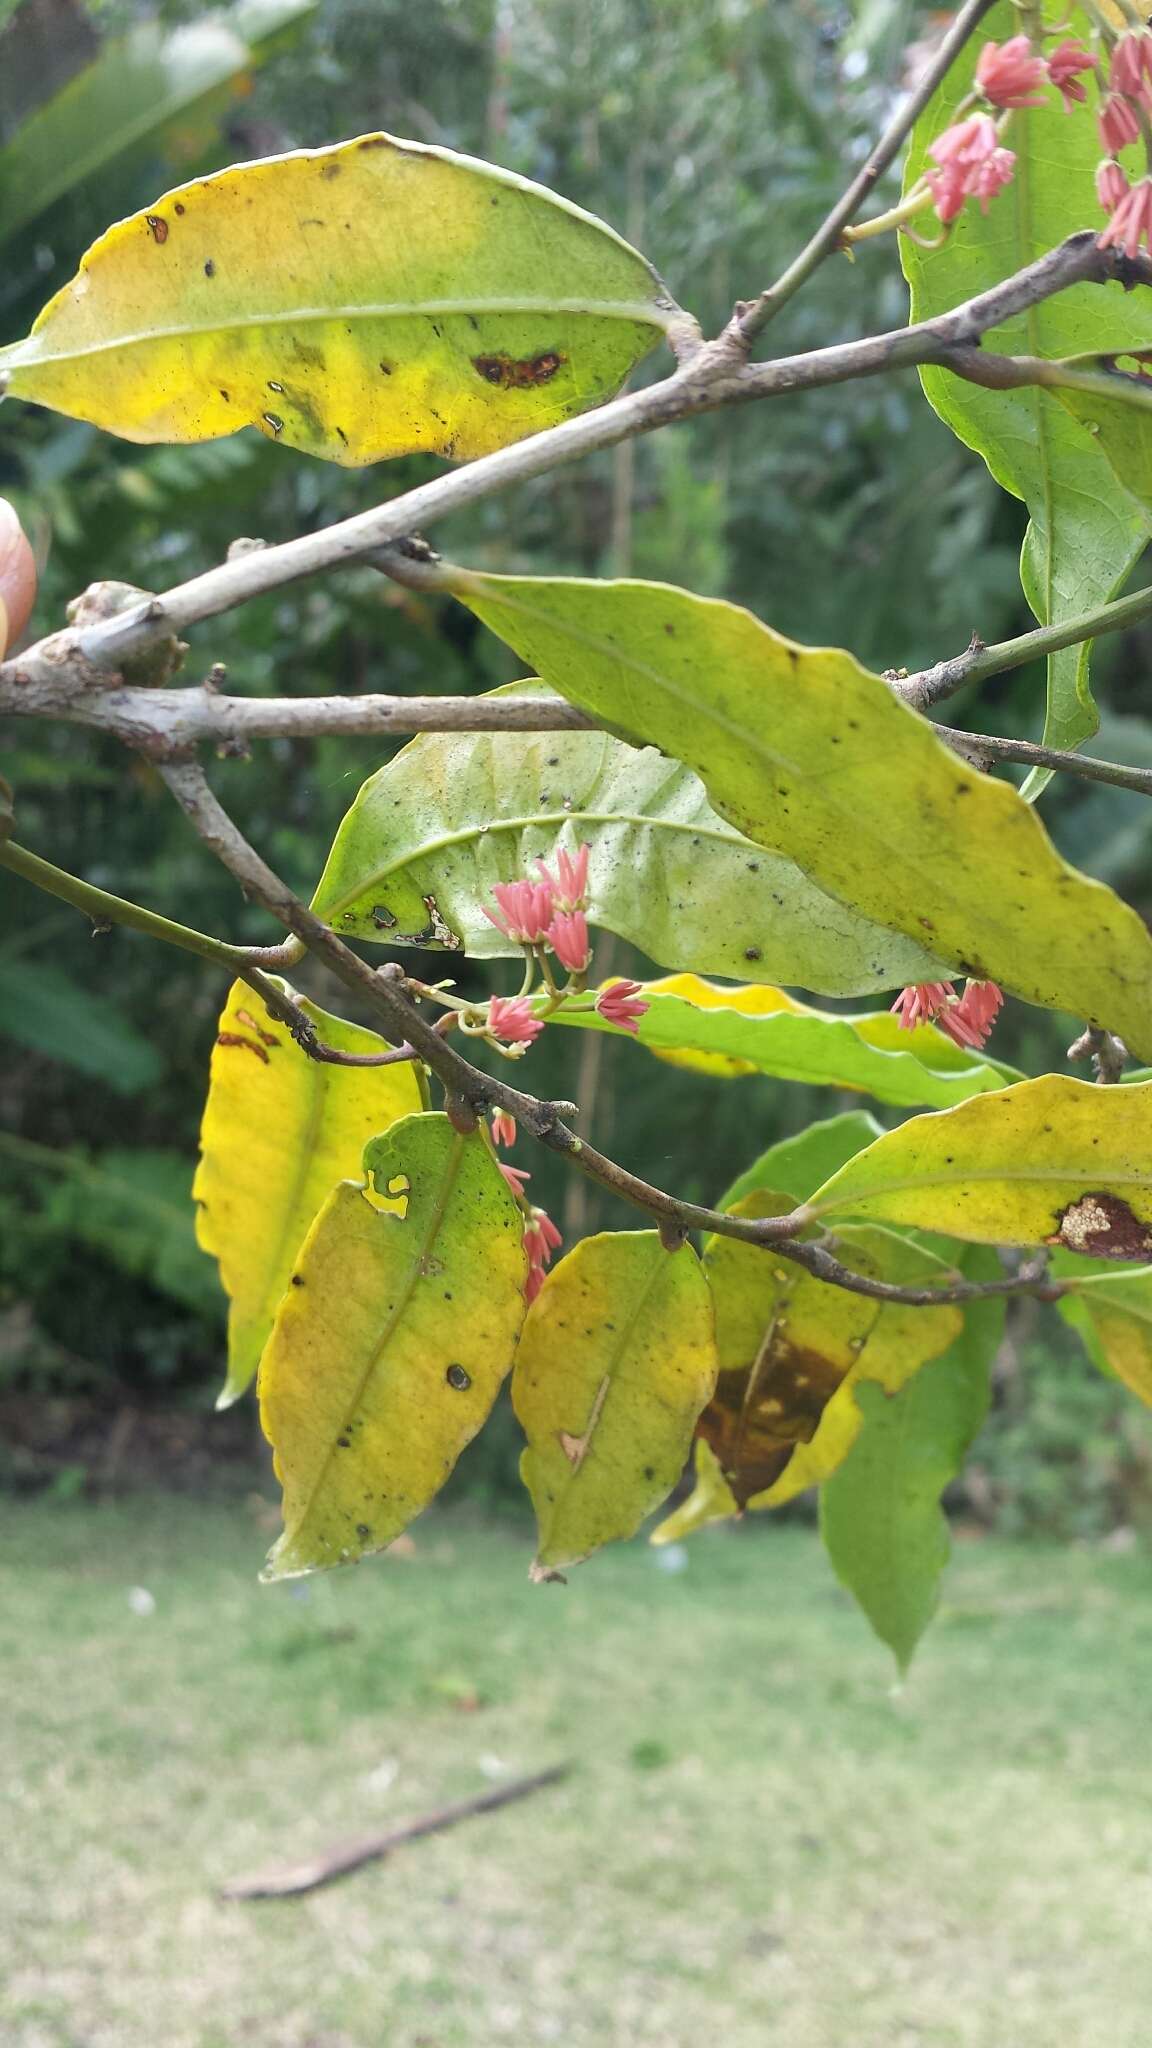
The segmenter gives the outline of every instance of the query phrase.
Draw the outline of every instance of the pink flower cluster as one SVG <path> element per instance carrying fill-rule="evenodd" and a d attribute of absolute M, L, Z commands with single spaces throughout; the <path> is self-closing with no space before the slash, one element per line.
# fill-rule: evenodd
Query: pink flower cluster
<path fill-rule="evenodd" d="M 540 880 L 524 879 L 492 888 L 498 910 L 484 909 L 484 914 L 506 938 L 525 946 L 547 945 L 571 974 L 581 974 L 589 963 L 590 947 L 584 910 L 590 847 L 582 844 L 574 860 L 562 849 L 557 850 L 555 874 L 539 858 L 535 863 Z"/>
<path fill-rule="evenodd" d="M 1143 31 L 1124 34 L 1113 48 L 1108 79 L 1108 92 L 1098 116 L 1102 143 L 1110 155 L 1098 168 L 1096 179 L 1097 196 L 1110 218 L 1097 243 L 1102 248 L 1115 247 L 1130 258 L 1136 258 L 1142 245 L 1152 249 L 1152 178 L 1145 177 L 1132 186 L 1120 165 L 1113 160 L 1115 153 L 1141 138 L 1142 123 L 1152 111 L 1152 36 Z"/>
<path fill-rule="evenodd" d="M 995 982 L 968 980 L 962 996 L 958 997 L 949 982 L 912 985 L 903 989 L 891 1007 L 899 1017 L 902 1028 L 911 1030 L 922 1024 L 932 1022 L 958 1045 L 968 1050 L 980 1050 L 985 1045 L 1003 1000 L 1002 991 Z"/>
<path fill-rule="evenodd" d="M 927 174 L 938 218 L 947 225 L 959 215 L 969 195 L 978 197 L 982 211 L 986 213 L 989 202 L 1012 179 L 1016 160 L 1014 152 L 1000 146 L 995 122 L 988 114 L 975 114 L 949 128 L 930 145 L 929 153 L 940 168 Z"/>
<path fill-rule="evenodd" d="M 1080 74 L 1096 68 L 1096 58 L 1080 44 L 1068 38 L 1047 58 L 1038 53 L 1023 33 L 1001 44 L 986 43 L 975 68 L 975 85 L 986 103 L 1004 113 L 1045 105 L 1047 85 L 1053 85 L 1063 98 L 1066 112 L 1087 98 Z M 948 224 L 960 214 L 968 198 L 975 197 L 985 213 L 990 202 L 1014 177 L 1016 154 L 1001 144 L 997 123 L 988 112 L 976 112 L 949 127 L 929 146 L 929 153 L 937 168 L 926 175 L 940 221 Z"/>
<path fill-rule="evenodd" d="M 558 1250 L 563 1241 L 561 1234 L 545 1210 L 528 1202 L 524 1192 L 526 1183 L 531 1177 L 527 1171 L 502 1163 L 500 1170 L 511 1190 L 527 1213 L 523 1236 L 523 1245 L 528 1258 L 528 1272 L 525 1284 L 525 1297 L 529 1306 L 540 1291 L 554 1250 Z"/>

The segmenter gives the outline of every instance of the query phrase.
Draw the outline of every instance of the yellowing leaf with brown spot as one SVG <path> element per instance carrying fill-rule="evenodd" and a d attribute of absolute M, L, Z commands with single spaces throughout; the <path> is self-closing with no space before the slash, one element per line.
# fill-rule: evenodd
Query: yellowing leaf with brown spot
<path fill-rule="evenodd" d="M 218 1260 L 222 1284 L 230 1298 L 228 1371 L 218 1405 L 229 1406 L 251 1382 L 280 1299 L 290 1282 L 294 1258 L 316 1213 L 338 1181 L 359 1173 L 365 1143 L 396 1120 L 423 1107 L 422 1085 L 412 1062 L 379 1069 L 343 1067 L 311 1060 L 244 982 L 234 983 L 220 1017 L 200 1138 L 201 1157 L 193 1188 L 200 1246 Z M 345 1052 L 365 1054 L 389 1050 L 382 1038 L 296 997 L 323 1043 Z"/>
<path fill-rule="evenodd" d="M 975 1242 L 1021 1245 L 1056 1243 L 1086 1255 L 1132 1260 L 1152 1255 L 1152 1084 L 1099 1086 L 1051 1074 L 972 1100 L 952 1110 L 913 1118 L 857 1154 L 811 1198 L 812 1214 L 912 1224 Z"/>
<path fill-rule="evenodd" d="M 246 426 L 325 459 L 356 466 L 419 450 L 469 460 L 564 420 L 613 394 L 636 362 L 658 341 L 678 311 L 646 261 L 596 218 L 518 175 L 445 150 L 377 134 L 332 147 L 240 164 L 178 188 L 107 232 L 84 256 L 78 274 L 45 306 L 28 339 L 0 350 L 0 373 L 10 392 L 136 441 L 193 442 L 230 434 Z"/>
<path fill-rule="evenodd" d="M 862 1424 L 853 1389 L 862 1380 L 876 1381 L 892 1392 L 950 1343 L 961 1325 L 960 1311 L 952 1306 L 907 1307 L 856 1294 L 817 1279 L 772 1252 L 728 1238 L 713 1237 L 705 1250 L 705 1267 L 713 1290 L 720 1369 L 714 1398 L 701 1416 L 699 1430 L 714 1452 L 722 1477 L 737 1507 L 772 1507 L 828 1476 L 846 1455 Z M 924 1286 L 951 1277 L 948 1268 L 930 1251 L 882 1229 L 850 1229 L 837 1234 L 837 1255 L 853 1270 L 875 1279 Z M 792 1206 L 789 1199 L 759 1192 L 734 1205 L 733 1213 L 756 1216 L 780 1213 Z"/>
<path fill-rule="evenodd" d="M 305 1241 L 262 1359 L 259 1380 L 261 1417 L 283 1489 L 284 1532 L 270 1555 L 264 1576 L 274 1580 L 351 1561 L 386 1547 L 439 1491 L 461 1452 L 486 1420 L 508 1370 L 524 1313 L 523 1217 L 482 1131 L 464 1136 L 440 1113 L 406 1117 L 366 1147 L 363 1166 L 379 1196 L 404 1196 L 403 1217 L 375 1205 L 364 1186 L 344 1182 L 332 1192 Z"/>
<path fill-rule="evenodd" d="M 554 1268 L 528 1313 L 517 1354 L 512 1390 L 514 1407 L 528 1439 L 520 1469 L 536 1510 L 539 1537 L 536 1572 L 545 1573 L 579 1562 L 604 1543 L 628 1537 L 675 1484 L 687 1458 L 695 1422 L 715 1383 L 716 1355 L 710 1292 L 697 1256 L 688 1246 L 669 1254 L 655 1232 L 606 1233 L 584 1240 Z"/>

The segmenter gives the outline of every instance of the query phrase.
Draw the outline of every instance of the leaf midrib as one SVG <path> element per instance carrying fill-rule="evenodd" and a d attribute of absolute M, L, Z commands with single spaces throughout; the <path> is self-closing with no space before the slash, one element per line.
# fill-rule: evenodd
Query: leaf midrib
<path fill-rule="evenodd" d="M 658 1245 L 659 1258 L 653 1258 L 650 1273 L 627 1323 L 612 1347 L 600 1374 L 599 1385 L 607 1378 L 608 1389 L 588 1428 L 586 1449 L 577 1466 L 568 1465 L 563 1484 L 557 1494 L 555 1511 L 550 1520 L 550 1535 L 540 1546 L 540 1555 L 557 1540 L 556 1530 L 564 1509 L 571 1500 L 590 1457 L 617 1384 L 618 1374 L 629 1353 L 632 1338 L 652 1294 L 664 1277 L 667 1254 Z M 687 1256 L 694 1257 L 695 1253 L 687 1252 Z"/>
<path fill-rule="evenodd" d="M 73 361 L 134 348 L 155 346 L 163 342 L 211 337 L 243 331 L 339 322 L 395 319 L 537 315 L 550 318 L 559 315 L 623 321 L 665 330 L 671 317 L 648 302 L 524 297 L 457 297 L 449 299 L 296 308 L 181 323 L 53 351 L 35 348 L 38 331 L 0 351 L 0 364 L 12 370 Z"/>
<path fill-rule="evenodd" d="M 426 1229 L 409 1261 L 394 1308 L 369 1356 L 368 1361 L 356 1384 L 355 1393 L 343 1412 L 343 1419 L 334 1430 L 321 1466 L 290 1532 L 286 1528 L 282 1541 L 286 1549 L 298 1542 L 332 1466 L 339 1437 L 346 1434 L 350 1423 L 361 1405 L 370 1382 L 388 1345 L 411 1303 L 423 1264 L 442 1226 L 445 1212 L 463 1164 L 465 1140 L 464 1134 L 454 1132 L 452 1149 L 446 1162 L 437 1196 L 430 1212 Z M 373 1210 L 374 1214 L 389 1227 L 404 1228 L 404 1221 L 391 1213 Z"/>
<path fill-rule="evenodd" d="M 488 822 L 424 840 L 415 850 L 397 857 L 359 882 L 354 890 L 327 906 L 326 916 L 333 918 L 397 873 L 401 873 L 453 846 L 487 842 L 497 835 L 568 824 L 612 825 L 619 824 L 710 839 L 729 844 L 748 847 L 759 854 L 764 850 L 733 827 L 726 828 L 676 821 L 644 813 L 577 809 L 539 812 L 525 816 Z"/>

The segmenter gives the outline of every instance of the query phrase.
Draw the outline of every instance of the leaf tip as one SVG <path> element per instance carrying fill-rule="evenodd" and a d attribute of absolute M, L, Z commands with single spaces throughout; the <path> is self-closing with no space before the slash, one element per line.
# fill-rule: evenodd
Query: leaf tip
<path fill-rule="evenodd" d="M 528 1574 L 530 1583 L 535 1584 L 557 1583 L 563 1585 L 567 1584 L 566 1575 L 553 1567 L 542 1563 L 538 1557 L 530 1565 Z"/>

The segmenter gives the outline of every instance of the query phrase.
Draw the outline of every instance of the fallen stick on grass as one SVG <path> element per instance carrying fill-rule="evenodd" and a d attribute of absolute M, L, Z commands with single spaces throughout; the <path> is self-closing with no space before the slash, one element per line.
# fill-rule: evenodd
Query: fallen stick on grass
<path fill-rule="evenodd" d="M 442 1808 L 381 1833 L 354 1838 L 312 1859 L 227 1882 L 217 1889 L 222 1900 L 287 1897 L 308 1892 L 386 1856 L 399 1845 L 443 1830 L 477 1814 L 492 1811 L 564 1779 L 572 1769 L 571 1763 L 562 1763 Z"/>

